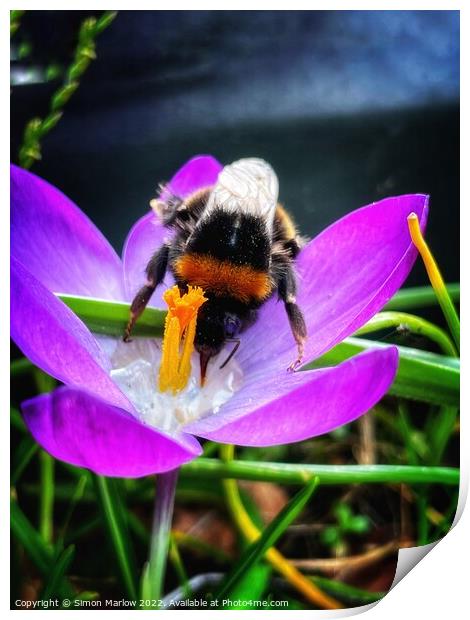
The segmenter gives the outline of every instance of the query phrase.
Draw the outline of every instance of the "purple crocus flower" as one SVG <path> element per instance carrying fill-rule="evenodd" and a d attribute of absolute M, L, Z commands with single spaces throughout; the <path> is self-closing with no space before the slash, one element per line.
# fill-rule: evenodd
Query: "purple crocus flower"
<path fill-rule="evenodd" d="M 168 404 L 153 403 L 158 419 L 156 426 L 141 412 L 158 391 L 155 372 L 153 385 L 139 388 L 142 366 L 132 372 L 133 364 L 149 363 L 149 348 L 158 349 L 155 339 L 136 339 L 133 346 L 92 334 L 83 323 L 54 293 L 74 294 L 111 300 L 130 301 L 143 282 L 146 262 L 168 233 L 150 212 L 133 226 L 125 243 L 122 261 L 88 218 L 60 191 L 29 172 L 12 166 L 12 221 L 11 328 L 13 340 L 33 363 L 65 384 L 53 392 L 33 398 L 22 405 L 25 422 L 38 443 L 56 458 L 107 476 L 134 477 L 171 470 L 201 454 L 201 447 L 195 436 L 247 446 L 264 446 L 296 442 L 328 432 L 361 416 L 385 394 L 396 374 L 398 359 L 397 348 L 369 350 L 334 367 L 291 373 L 285 372 L 296 349 L 282 304 L 271 298 L 262 308 L 258 321 L 243 336 L 236 362 L 239 373 L 237 386 L 227 401 L 197 419 L 176 424 Z M 315 359 L 361 327 L 391 298 L 406 278 L 417 255 L 408 235 L 407 215 L 416 212 L 424 228 L 427 215 L 427 196 L 407 195 L 378 201 L 338 220 L 305 246 L 298 258 L 299 288 L 298 302 L 305 315 L 309 336 L 304 353 L 306 362 Z M 210 156 L 198 156 L 186 163 L 171 180 L 169 190 L 183 197 L 201 187 L 214 184 L 222 166 Z M 170 277 L 155 292 L 150 305 L 162 307 L 162 291 L 172 283 Z M 133 358 L 116 367 L 116 354 Z M 217 367 L 212 380 L 218 382 Z M 124 378 L 117 376 L 125 366 Z M 125 389 L 129 379 L 133 389 Z"/>

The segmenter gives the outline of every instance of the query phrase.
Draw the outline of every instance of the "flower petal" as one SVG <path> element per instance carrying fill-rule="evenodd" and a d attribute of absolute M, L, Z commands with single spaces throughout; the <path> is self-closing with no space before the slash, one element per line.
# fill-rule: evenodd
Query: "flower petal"
<path fill-rule="evenodd" d="M 304 314 L 308 332 L 304 358 L 306 362 L 316 358 L 353 333 L 382 308 L 404 282 L 418 254 L 411 241 L 407 224 L 407 216 L 412 212 L 417 213 L 423 230 L 426 224 L 428 209 L 428 197 L 423 195 L 406 195 L 385 199 L 354 211 L 327 228 L 303 249 L 297 261 L 299 280 L 298 303 Z M 255 364 L 279 370 L 285 369 L 296 357 L 296 349 L 283 304 L 272 298 L 262 309 L 257 323 L 244 335 L 238 358 L 247 373 Z"/>
<path fill-rule="evenodd" d="M 124 477 L 138 477 L 171 470 L 201 454 L 202 450 L 196 439 L 184 434 L 177 438 L 170 438 L 149 427 L 145 426 L 124 412 L 101 401 L 82 391 L 69 388 L 60 388 L 51 393 L 39 396 L 21 404 L 27 426 L 38 443 L 54 457 L 77 466 L 87 468 L 100 475 Z"/>
<path fill-rule="evenodd" d="M 167 185 L 168 189 L 175 195 L 184 198 L 199 189 L 215 184 L 219 174 L 223 167 L 215 158 L 209 155 L 199 155 L 192 158 L 181 167 L 175 174 Z"/>
<path fill-rule="evenodd" d="M 168 235 L 168 230 L 159 221 L 155 213 L 151 212 L 138 220 L 131 230 L 125 242 L 123 254 L 124 286 L 127 301 L 132 301 L 137 292 L 146 282 L 146 267 L 152 255 L 164 242 Z M 162 298 L 163 292 L 174 284 L 172 274 L 167 272 L 163 283 L 157 287 L 151 298 L 149 305 L 165 309 L 165 304 Z"/>
<path fill-rule="evenodd" d="M 162 245 L 165 238 L 169 236 L 169 231 L 163 227 L 152 211 L 138 220 L 131 230 L 125 242 L 123 253 L 124 283 L 127 299 L 132 299 L 138 290 L 145 282 L 145 268 L 153 253 Z M 211 156 L 201 155 L 191 159 L 176 173 L 167 186 L 174 194 L 184 198 L 198 189 L 214 184 L 222 167 L 220 163 Z M 167 274 L 164 285 L 158 287 L 152 297 L 151 304 L 158 307 L 166 307 L 161 297 L 164 290 L 173 285 L 173 280 L 170 274 Z"/>
<path fill-rule="evenodd" d="M 109 375 L 110 365 L 107 357 L 89 331 L 79 318 L 36 279 L 13 257 L 11 263 L 11 334 L 12 338 L 25 355 L 36 365 L 65 384 L 83 388 L 108 402 L 132 411 L 132 405 L 111 379 Z"/>
<path fill-rule="evenodd" d="M 274 376 L 255 383 L 250 382 L 247 388 L 243 387 L 218 413 L 186 426 L 184 430 L 208 439 L 224 443 L 232 443 L 248 446 L 265 446 L 283 444 L 304 440 L 330 431 L 354 420 L 373 406 L 387 391 L 395 376 L 398 365 L 398 350 L 394 347 L 381 350 L 373 350 L 362 353 L 335 367 L 294 373 Z"/>
<path fill-rule="evenodd" d="M 11 241 L 12 255 L 28 269 L 45 287 L 54 292 L 100 297 L 106 299 L 123 299 L 122 274 L 121 261 L 107 240 L 87 217 L 63 194 L 59 190 L 35 175 L 15 166 L 11 166 Z"/>

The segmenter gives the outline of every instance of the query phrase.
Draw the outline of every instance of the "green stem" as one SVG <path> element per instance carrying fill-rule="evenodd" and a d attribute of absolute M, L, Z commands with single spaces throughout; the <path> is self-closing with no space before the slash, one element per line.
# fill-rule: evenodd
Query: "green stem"
<path fill-rule="evenodd" d="M 39 455 L 40 467 L 40 494 L 39 517 L 39 528 L 40 534 L 46 544 L 52 546 L 53 536 L 53 514 L 55 486 L 54 473 L 54 459 L 47 453 L 41 450 Z M 56 384 L 54 379 L 39 369 L 34 369 L 34 379 L 39 393 L 47 393 L 53 390 Z"/>
<path fill-rule="evenodd" d="M 420 287 L 411 287 L 402 289 L 396 293 L 394 297 L 385 305 L 384 310 L 395 310 L 402 311 L 432 306 L 436 305 L 437 300 L 434 290 L 431 286 L 424 286 Z M 451 299 L 458 304 L 460 300 L 460 283 L 451 283 L 446 286 Z"/>
<path fill-rule="evenodd" d="M 116 11 L 106 11 L 99 18 L 89 17 L 82 22 L 78 35 L 78 41 L 75 51 L 73 61 L 67 70 L 64 82 L 52 95 L 48 114 L 44 119 L 34 118 L 29 121 L 24 131 L 23 142 L 19 152 L 19 161 L 21 166 L 27 169 L 31 167 L 35 161 L 41 159 L 41 140 L 56 126 L 63 114 L 64 107 L 78 87 L 80 79 L 90 64 L 96 57 L 96 38 L 115 19 Z M 9 29 L 12 30 L 12 24 Z M 16 20 L 16 24 L 20 23 Z"/>
<path fill-rule="evenodd" d="M 414 315 L 402 312 L 390 312 L 379 312 L 361 328 L 355 332 L 354 336 L 360 336 L 389 328 L 406 329 L 412 333 L 424 336 L 437 344 L 445 355 L 452 356 L 457 356 L 457 351 L 452 341 L 443 329 L 426 320 Z"/>
<path fill-rule="evenodd" d="M 40 463 L 40 512 L 39 527 L 40 535 L 46 544 L 52 545 L 53 539 L 53 518 L 54 496 L 54 460 L 50 455 L 41 450 L 39 457 Z"/>
<path fill-rule="evenodd" d="M 181 473 L 186 478 L 222 479 L 227 478 L 276 482 L 282 484 L 302 484 L 316 476 L 320 477 L 322 485 L 376 483 L 394 483 L 425 484 L 430 483 L 450 485 L 459 485 L 459 472 L 458 468 L 391 465 L 329 465 L 295 464 L 250 461 L 234 460 L 227 462 L 218 459 L 201 457 L 182 466 Z"/>
<path fill-rule="evenodd" d="M 142 593 L 142 598 L 157 601 L 161 599 L 167 559 L 176 485 L 179 472 L 179 468 L 165 473 L 157 475 L 156 493 L 150 547 L 149 560 L 144 570 Z"/>

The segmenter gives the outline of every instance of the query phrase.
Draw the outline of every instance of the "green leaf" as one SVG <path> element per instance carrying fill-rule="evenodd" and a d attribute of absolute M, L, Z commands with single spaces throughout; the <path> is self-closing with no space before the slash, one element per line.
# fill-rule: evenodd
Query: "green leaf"
<path fill-rule="evenodd" d="M 458 415 L 458 408 L 445 406 L 440 408 L 437 413 L 429 417 L 426 427 L 426 437 L 430 440 L 427 445 L 429 450 L 430 455 L 429 464 L 434 465 L 440 463 L 442 457 L 449 440 L 454 430 Z"/>
<path fill-rule="evenodd" d="M 57 545 L 63 547 L 68 527 L 74 511 L 78 504 L 82 499 L 89 479 L 87 475 L 82 475 L 78 480 L 75 488 L 71 496 L 68 493 L 67 500 L 70 497 L 69 505 L 64 518 L 63 524 L 57 537 Z M 80 524 L 83 525 L 83 520 Z"/>
<path fill-rule="evenodd" d="M 16 502 L 12 501 L 10 507 L 10 515 L 11 529 L 13 534 L 23 546 L 29 556 L 43 576 L 47 576 L 53 561 L 53 552 L 44 542 L 39 534 L 34 528 Z"/>
<path fill-rule="evenodd" d="M 130 307 L 129 303 L 110 301 L 84 297 L 58 294 L 57 296 L 84 322 L 91 331 L 102 334 L 122 337 L 129 319 Z M 152 308 L 146 308 L 133 329 L 133 335 L 151 337 L 162 336 L 166 312 Z"/>
<path fill-rule="evenodd" d="M 389 391 L 391 394 L 434 404 L 441 404 L 453 406 L 458 406 L 459 402 L 460 382 L 460 361 L 456 358 L 449 357 L 407 347 L 398 346 L 400 358 L 399 367 L 396 378 Z M 348 338 L 305 368 L 312 368 L 336 365 L 349 358 L 367 349 L 382 349 L 390 346 L 379 342 L 356 338 Z"/>
<path fill-rule="evenodd" d="M 273 570 L 270 564 L 263 560 L 256 563 L 249 568 L 232 590 L 229 597 L 233 603 L 227 605 L 223 608 L 230 609 L 244 609 L 251 608 L 251 605 L 247 605 L 239 606 L 235 604 L 237 600 L 244 601 L 257 601 L 261 600 L 268 586 Z M 249 494 L 241 490 L 240 493 L 240 499 L 247 513 L 254 524 L 261 530 L 264 528 L 264 523 L 256 503 Z M 250 545 L 242 535 L 240 542 L 242 550 L 245 551 Z"/>
<path fill-rule="evenodd" d="M 38 138 L 41 133 L 42 125 L 42 118 L 36 117 L 29 121 L 25 128 L 24 133 L 24 139 L 26 143 L 34 142 Z"/>
<path fill-rule="evenodd" d="M 28 41 L 24 41 L 19 45 L 18 50 L 18 58 L 20 59 L 24 59 L 29 58 L 27 57 L 31 55 L 32 50 L 32 46 L 30 42 Z"/>
<path fill-rule="evenodd" d="M 336 526 L 328 526 L 322 531 L 320 536 L 322 541 L 326 546 L 330 547 L 336 544 L 340 539 L 340 532 Z"/>
<path fill-rule="evenodd" d="M 78 79 L 86 70 L 91 62 L 92 59 L 88 56 L 83 55 L 80 59 L 77 60 L 74 64 L 69 67 L 68 72 L 68 79 L 73 81 Z"/>
<path fill-rule="evenodd" d="M 195 479 L 203 477 L 207 480 L 228 478 L 233 479 L 258 480 L 283 484 L 303 484 L 310 479 L 319 476 L 323 485 L 348 484 L 378 484 L 395 483 L 459 485 L 459 469 L 450 467 L 436 467 L 393 465 L 327 465 L 263 462 L 234 460 L 227 462 L 217 459 L 200 457 L 183 465 L 181 469 L 182 478 Z"/>
<path fill-rule="evenodd" d="M 116 17 L 118 12 L 116 11 L 105 11 L 96 22 L 95 29 L 96 34 L 99 34 L 109 26 Z"/>
<path fill-rule="evenodd" d="M 27 373 L 32 371 L 35 367 L 32 363 L 28 358 L 23 357 L 18 359 L 10 361 L 10 373 L 11 377 L 21 376 Z M 18 415 L 22 421 L 21 414 L 16 410 L 18 412 L 13 415 L 18 419 Z"/>
<path fill-rule="evenodd" d="M 261 559 L 269 548 L 273 546 L 291 523 L 300 513 L 308 502 L 319 482 L 319 478 L 315 478 L 309 481 L 303 489 L 299 491 L 264 530 L 260 538 L 250 545 L 228 575 L 217 594 L 216 598 L 224 600 L 240 581 L 245 573 Z"/>
<path fill-rule="evenodd" d="M 438 304 L 435 292 L 431 286 L 424 286 L 420 287 L 411 287 L 402 289 L 396 293 L 394 297 L 385 305 L 384 310 L 397 310 L 401 311 L 425 307 L 434 306 Z M 452 283 L 447 285 L 448 292 L 453 301 L 458 303 L 460 299 L 460 283 Z"/>
<path fill-rule="evenodd" d="M 21 441 L 15 449 L 15 455 L 11 470 L 11 485 L 14 486 L 16 485 L 23 472 L 34 456 L 38 452 L 39 448 L 38 444 L 33 440 L 31 436 L 27 435 Z"/>
<path fill-rule="evenodd" d="M 75 551 L 74 545 L 70 545 L 58 555 L 51 569 L 50 574 L 43 591 L 41 597 L 42 600 L 46 600 L 50 598 L 54 595 L 60 594 L 60 588 L 64 577 L 73 559 Z"/>
<path fill-rule="evenodd" d="M 349 531 L 357 534 L 361 534 L 365 533 L 369 530 L 370 526 L 370 522 L 367 516 L 361 515 L 353 516 L 349 522 L 348 527 Z"/>
<path fill-rule="evenodd" d="M 53 63 L 52 63 L 46 67 L 46 79 L 47 81 L 51 81 L 56 79 L 61 76 L 62 70 L 62 69 L 60 65 Z"/>
<path fill-rule="evenodd" d="M 54 112 L 60 111 L 61 108 L 65 105 L 72 95 L 75 92 L 79 85 L 78 81 L 73 81 L 66 84 L 62 87 L 56 91 L 51 100 L 51 111 Z"/>
<path fill-rule="evenodd" d="M 254 608 L 259 609 L 255 602 L 261 600 L 267 587 L 272 571 L 272 567 L 265 562 L 258 562 L 252 566 L 247 572 L 240 577 L 240 579 L 227 596 L 233 602 L 224 606 L 224 609 L 247 609 Z M 243 604 L 237 606 L 236 601 L 243 601 Z M 253 605 L 245 604 L 246 601 L 253 601 Z"/>
<path fill-rule="evenodd" d="M 20 543 L 24 548 L 29 557 L 39 570 L 43 577 L 48 578 L 51 573 L 51 569 L 54 564 L 54 553 L 51 547 L 46 544 L 32 525 L 15 500 L 12 500 L 10 504 L 10 521 L 12 534 Z M 57 587 L 62 596 L 70 597 L 73 593 L 72 588 L 66 579 L 62 577 L 58 582 Z"/>
<path fill-rule="evenodd" d="M 340 527 L 340 528 L 344 529 L 348 528 L 351 519 L 353 515 L 352 511 L 349 505 L 343 502 L 337 504 L 334 510 L 334 514 Z"/>
<path fill-rule="evenodd" d="M 370 592 L 338 581 L 323 577 L 317 576 L 309 577 L 316 585 L 329 594 L 338 598 L 344 603 L 348 603 L 351 605 L 363 605 L 377 601 L 383 598 L 386 594 L 386 592 Z"/>
<path fill-rule="evenodd" d="M 27 432 L 26 426 L 20 413 L 15 407 L 10 407 L 10 423 L 12 427 L 18 430 L 23 433 Z M 22 358 L 28 362 L 30 361 L 25 358 Z"/>
<path fill-rule="evenodd" d="M 25 10 L 10 10 L 10 23 L 14 22 L 20 19 L 25 12 Z"/>
<path fill-rule="evenodd" d="M 41 130 L 42 133 L 47 133 L 51 131 L 59 121 L 63 114 L 62 110 L 58 112 L 55 112 L 50 114 L 46 117 L 42 123 Z"/>
<path fill-rule="evenodd" d="M 131 541 L 128 532 L 125 509 L 121 500 L 118 488 L 118 480 L 108 478 L 101 476 L 94 476 L 95 486 L 104 521 L 116 558 L 121 577 L 127 593 L 131 600 L 137 600 L 137 585 L 135 580 L 137 573 Z"/>

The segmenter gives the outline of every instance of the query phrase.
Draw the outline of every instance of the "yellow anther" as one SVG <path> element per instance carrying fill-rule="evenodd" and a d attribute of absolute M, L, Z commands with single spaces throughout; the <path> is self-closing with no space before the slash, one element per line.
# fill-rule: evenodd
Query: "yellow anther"
<path fill-rule="evenodd" d="M 163 298 L 168 305 L 168 312 L 166 317 L 163 340 L 162 356 L 159 374 L 159 391 L 166 391 L 171 389 L 174 393 L 183 389 L 188 382 L 191 370 L 191 355 L 194 349 L 194 341 L 196 330 L 197 313 L 200 306 L 207 300 L 201 287 L 189 287 L 188 292 L 182 295 L 177 285 L 163 293 Z"/>

